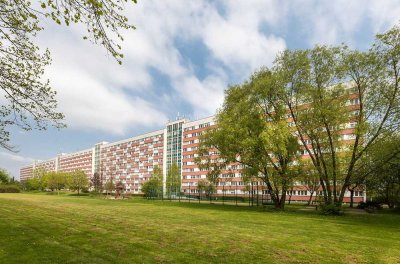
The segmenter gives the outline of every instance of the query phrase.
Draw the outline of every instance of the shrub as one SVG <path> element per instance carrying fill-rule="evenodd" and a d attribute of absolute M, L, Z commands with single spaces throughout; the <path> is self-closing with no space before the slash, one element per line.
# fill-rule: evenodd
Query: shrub
<path fill-rule="evenodd" d="M 0 187 L 0 193 L 19 193 L 20 191 L 20 189 L 18 185 L 10 184 L 1 184 Z"/>
<path fill-rule="evenodd" d="M 360 202 L 357 207 L 359 209 L 364 209 L 369 213 L 374 213 L 378 210 L 381 210 L 382 208 L 382 203 L 378 201 L 369 201 L 365 202 Z"/>
<path fill-rule="evenodd" d="M 323 204 L 319 206 L 320 213 L 324 215 L 343 215 L 344 213 L 344 212 L 341 206 L 333 204 L 327 204 L 329 205 Z"/>

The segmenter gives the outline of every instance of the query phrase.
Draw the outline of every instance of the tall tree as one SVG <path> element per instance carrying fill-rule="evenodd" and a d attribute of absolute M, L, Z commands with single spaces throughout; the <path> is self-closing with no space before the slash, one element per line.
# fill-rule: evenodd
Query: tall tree
<path fill-rule="evenodd" d="M 325 203 L 335 203 L 342 204 L 344 195 L 355 178 L 359 176 L 357 171 L 363 158 L 371 147 L 382 139 L 385 133 L 394 133 L 399 127 L 399 116 L 400 98 L 399 94 L 400 42 L 400 28 L 396 26 L 384 34 L 377 35 L 376 41 L 372 48 L 366 52 L 353 51 L 344 46 L 338 47 L 317 46 L 311 50 L 287 51 L 279 55 L 275 63 L 274 69 L 283 79 L 284 98 L 285 104 L 290 113 L 296 133 L 318 174 L 320 179 L 320 184 L 323 190 Z"/>
<path fill-rule="evenodd" d="M 286 192 L 296 174 L 296 165 L 298 146 L 297 139 L 292 133 L 287 121 L 287 114 L 284 105 L 279 102 L 279 89 L 280 77 L 267 69 L 263 69 L 254 74 L 249 81 L 242 85 L 230 87 L 226 92 L 224 103 L 222 108 L 217 115 L 218 128 L 210 129 L 202 138 L 199 154 L 198 164 L 206 163 L 210 154 L 207 150 L 217 149 L 219 156 L 216 160 L 222 164 L 239 163 L 243 165 L 242 175 L 245 179 L 260 179 L 265 183 L 276 208 L 283 209 L 286 201 Z M 222 166 L 217 166 L 219 172 Z"/>
<path fill-rule="evenodd" d="M 96 172 L 92 175 L 94 176 L 90 179 L 90 183 L 93 188 L 94 188 L 95 192 L 101 192 L 102 188 L 103 188 L 103 184 L 102 182 L 100 173 Z"/>
<path fill-rule="evenodd" d="M 338 181 L 340 166 L 338 151 L 342 146 L 340 126 L 349 121 L 350 115 L 346 103 L 348 99 L 345 89 L 340 85 L 343 79 L 343 68 L 340 60 L 341 48 L 318 46 L 311 50 L 301 51 L 286 51 L 278 57 L 275 66 L 277 71 L 284 81 L 283 101 L 287 107 L 292 124 L 303 146 L 304 151 L 308 154 L 319 175 L 321 186 L 324 191 L 325 203 L 331 203 L 337 200 Z"/>
<path fill-rule="evenodd" d="M 85 25 L 87 29 L 87 35 L 83 37 L 102 46 L 120 63 L 123 56 L 120 51 L 121 47 L 119 41 L 123 40 L 119 30 L 134 28 L 123 14 L 124 4 L 131 0 L 41 0 L 34 4 L 27 0 L 0 0 L 0 89 L 6 100 L 5 104 L 0 106 L 0 146 L 10 150 L 16 150 L 9 144 L 10 138 L 9 126 L 17 125 L 25 130 L 37 129 L 42 130 L 52 125 L 58 128 L 64 127 L 62 121 L 65 116 L 57 111 L 56 92 L 50 88 L 49 81 L 43 80 L 44 69 L 50 62 L 50 54 L 48 50 L 41 52 L 38 46 L 33 41 L 39 31 L 43 30 L 45 22 L 49 20 L 59 24 L 69 25 L 72 23 Z"/>
<path fill-rule="evenodd" d="M 359 101 L 359 107 L 355 110 L 356 124 L 355 139 L 351 149 L 351 157 L 345 175 L 344 183 L 342 186 L 339 202 L 343 200 L 345 190 L 351 183 L 353 178 L 358 176 L 357 168 L 370 149 L 384 141 L 386 137 L 394 135 L 399 130 L 400 114 L 400 27 L 397 25 L 385 33 L 376 35 L 376 41 L 368 53 L 353 51 L 344 53 L 346 70 L 347 75 L 354 84 L 354 88 Z M 395 156 L 390 154 L 385 162 L 389 162 Z M 399 149 L 396 149 L 394 154 L 398 153 Z"/>

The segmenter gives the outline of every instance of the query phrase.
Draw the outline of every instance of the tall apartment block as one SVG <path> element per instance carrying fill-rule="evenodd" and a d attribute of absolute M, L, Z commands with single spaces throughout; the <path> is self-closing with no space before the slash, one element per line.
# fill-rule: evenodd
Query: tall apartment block
<path fill-rule="evenodd" d="M 44 168 L 49 171 L 55 171 L 70 172 L 76 170 L 83 170 L 89 179 L 94 173 L 98 173 L 104 183 L 109 180 L 124 182 L 126 192 L 136 194 L 141 193 L 141 185 L 150 178 L 156 165 L 163 171 L 164 193 L 167 172 L 171 164 L 176 163 L 181 170 L 181 193 L 194 196 L 198 194 L 197 183 L 200 179 L 206 179 L 208 171 L 202 170 L 195 164 L 200 137 L 206 130 L 218 126 L 213 116 L 193 121 L 183 118 L 178 118 L 174 121 L 167 123 L 164 129 L 137 136 L 112 143 L 100 142 L 92 148 L 69 154 L 62 153 L 51 159 L 44 161 L 38 161 L 20 169 L 20 178 L 22 182 L 33 176 L 34 168 Z M 238 163 L 230 163 L 221 171 L 219 183 L 216 187 L 216 194 L 229 196 L 250 194 L 241 176 L 242 165 Z M 292 201 L 307 201 L 310 194 L 304 185 L 298 182 L 290 193 Z M 349 120 L 342 130 L 342 140 L 346 141 L 354 139 L 353 133 L 355 124 L 353 120 Z M 252 193 L 257 195 L 268 195 L 263 181 L 253 183 L 255 187 L 250 189 Z M 366 199 L 365 191 L 355 191 L 354 202 L 359 202 Z M 358 106 L 358 99 L 354 96 L 349 97 L 349 110 L 355 110 Z M 211 153 L 211 159 L 219 159 L 218 153 Z M 349 202 L 350 193 L 346 193 L 344 202 Z M 307 158 L 307 152 L 301 152 L 302 157 Z M 317 195 L 321 195 L 322 191 L 317 191 Z"/>

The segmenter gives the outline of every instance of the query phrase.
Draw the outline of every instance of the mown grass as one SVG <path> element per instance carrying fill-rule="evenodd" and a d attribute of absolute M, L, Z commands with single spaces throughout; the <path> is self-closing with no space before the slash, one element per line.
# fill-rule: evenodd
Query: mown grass
<path fill-rule="evenodd" d="M 0 194 L 0 263 L 400 263 L 400 215 L 383 213 L 330 217 L 318 215 L 314 212 L 304 212 L 292 209 L 287 212 L 264 211 L 259 209 L 242 207 L 139 200 L 119 201 L 85 197 L 30 194 Z"/>

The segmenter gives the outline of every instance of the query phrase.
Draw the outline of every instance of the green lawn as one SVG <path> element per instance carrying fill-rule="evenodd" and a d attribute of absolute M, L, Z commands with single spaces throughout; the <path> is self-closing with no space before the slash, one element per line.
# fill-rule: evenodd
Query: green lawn
<path fill-rule="evenodd" d="M 245 207 L 137 200 L 120 201 L 81 197 L 34 194 L 0 194 L 0 263 L 208 263 L 212 262 L 219 263 L 400 263 L 400 215 L 381 213 L 377 214 L 347 215 L 340 217 L 328 217 L 318 215 L 314 212 L 304 212 L 292 209 L 287 212 L 264 211 Z"/>

